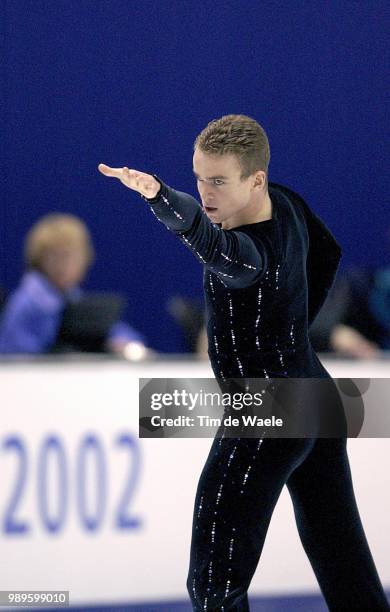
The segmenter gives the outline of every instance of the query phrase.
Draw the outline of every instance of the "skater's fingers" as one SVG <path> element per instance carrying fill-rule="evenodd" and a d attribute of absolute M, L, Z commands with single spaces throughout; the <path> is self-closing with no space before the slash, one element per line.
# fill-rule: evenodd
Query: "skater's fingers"
<path fill-rule="evenodd" d="M 122 168 L 113 168 L 106 165 L 102 163 L 101 162 L 98 166 L 99 171 L 106 176 L 110 177 L 121 178 L 122 176 Z"/>
<path fill-rule="evenodd" d="M 130 169 L 126 167 L 122 167 L 122 178 L 124 178 L 128 180 L 131 180 L 133 183 L 138 184 L 139 180 L 144 176 L 146 176 L 144 174 L 138 171 Z"/>
<path fill-rule="evenodd" d="M 129 167 L 116 168 L 112 168 L 102 163 L 98 165 L 99 171 L 106 176 L 119 179 L 124 185 L 148 197 L 154 197 L 159 190 L 160 184 L 156 181 L 152 175 L 128 168 Z"/>

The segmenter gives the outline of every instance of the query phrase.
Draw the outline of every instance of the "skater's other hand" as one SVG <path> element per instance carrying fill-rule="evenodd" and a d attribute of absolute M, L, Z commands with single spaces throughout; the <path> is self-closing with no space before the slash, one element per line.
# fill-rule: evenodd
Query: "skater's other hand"
<path fill-rule="evenodd" d="M 98 166 L 99 171 L 106 176 L 117 178 L 127 187 L 136 191 L 147 198 L 154 198 L 160 190 L 161 185 L 152 175 L 130 169 L 126 167 L 120 168 L 113 168 L 101 163 Z"/>

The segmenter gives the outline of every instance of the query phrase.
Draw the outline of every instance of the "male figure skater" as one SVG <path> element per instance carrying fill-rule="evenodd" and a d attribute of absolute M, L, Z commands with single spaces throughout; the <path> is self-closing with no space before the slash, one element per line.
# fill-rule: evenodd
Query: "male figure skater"
<path fill-rule="evenodd" d="M 225 382 L 228 378 L 308 377 L 331 378 L 310 346 L 308 328 L 318 312 L 333 282 L 342 251 L 331 233 L 300 196 L 283 186 L 268 182 L 269 144 L 265 131 L 255 120 L 243 115 L 228 115 L 209 123 L 195 140 L 193 164 L 202 206 L 188 194 L 172 189 L 156 176 L 125 168 L 113 168 L 100 164 L 99 169 L 104 175 L 118 178 L 124 185 L 138 192 L 149 204 L 155 216 L 191 250 L 204 267 L 204 286 L 207 314 L 208 353 L 216 378 Z M 247 591 L 259 560 L 274 507 L 285 483 L 291 495 L 299 534 L 323 594 L 331 612 L 377 612 L 390 610 L 364 533 L 354 495 L 346 447 L 346 437 L 327 438 L 215 438 L 200 478 L 195 501 L 190 562 L 187 585 L 194 611 L 245 612 L 249 610 Z"/>

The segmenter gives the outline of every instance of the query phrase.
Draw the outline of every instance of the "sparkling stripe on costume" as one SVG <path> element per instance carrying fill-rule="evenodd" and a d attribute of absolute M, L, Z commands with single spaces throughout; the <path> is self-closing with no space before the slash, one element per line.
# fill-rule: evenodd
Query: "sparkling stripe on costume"
<path fill-rule="evenodd" d="M 221 252 L 221 256 L 225 258 L 227 261 L 235 263 L 243 266 L 249 269 L 256 270 L 258 269 L 254 266 L 243 262 L 236 261 L 238 260 L 233 260 L 230 258 L 225 254 Z"/>
<path fill-rule="evenodd" d="M 258 349 L 260 349 L 260 345 L 258 327 L 260 320 L 261 312 L 261 308 L 262 290 L 260 286 L 259 289 L 257 302 L 258 308 L 257 316 L 255 324 L 256 341 L 256 345 Z"/>
<path fill-rule="evenodd" d="M 213 337 L 215 349 L 217 356 L 217 361 L 220 366 L 220 361 L 218 357 L 219 353 L 219 349 L 215 326 L 214 327 L 214 333 Z M 220 368 L 219 372 L 222 380 L 225 381 L 224 373 L 223 372 L 221 368 Z"/>
<path fill-rule="evenodd" d="M 211 604 L 211 598 L 217 596 L 219 584 L 215 584 L 213 589 L 214 570 L 215 560 L 213 557 L 217 534 L 219 533 L 217 526 L 218 519 L 216 518 L 212 523 L 210 537 L 210 555 L 207 568 L 207 593 L 203 600 L 203 610 L 207 611 L 208 608 Z M 228 561 L 232 562 L 235 548 L 234 546 L 237 534 L 236 527 L 232 527 L 230 536 L 227 542 L 227 555 Z M 224 584 L 224 598 L 228 597 L 231 589 L 233 567 L 230 563 L 227 569 L 228 575 Z M 215 499 L 214 514 L 217 515 L 217 509 L 222 497 L 224 482 L 220 482 Z M 223 474 L 223 479 L 227 478 L 227 470 L 230 466 L 238 448 L 236 443 L 227 458 L 226 470 Z M 242 488 L 246 483 L 252 468 L 252 463 L 247 466 L 243 477 Z M 199 518 L 203 505 L 204 496 L 202 493 L 198 506 L 197 519 Z M 194 575 L 192 582 L 192 590 L 195 600 L 197 599 L 196 586 L 196 576 Z M 260 449 L 264 439 L 261 438 L 258 442 L 257 446 L 251 458 L 256 459 L 256 454 Z M 218 609 L 224 610 L 224 605 Z M 237 442 L 240 442 L 240 438 L 237 438 Z M 266 434 L 264 429 L 262 435 Z M 240 493 L 244 493 L 243 488 Z M 198 529 L 198 524 L 195 528 Z"/>
<path fill-rule="evenodd" d="M 278 281 L 280 265 L 279 263 L 276 268 L 275 279 L 275 289 L 278 290 L 279 288 Z"/>
<path fill-rule="evenodd" d="M 228 462 L 227 467 L 230 467 L 231 462 L 234 457 L 235 452 L 237 448 L 237 446 L 235 446 L 229 457 L 229 461 Z"/>
<path fill-rule="evenodd" d="M 243 485 L 245 485 L 248 478 L 249 472 L 250 471 L 252 466 L 250 465 L 249 464 L 247 471 L 244 476 Z"/>
<path fill-rule="evenodd" d="M 233 327 L 233 308 L 232 299 L 230 294 L 228 291 L 229 300 L 230 320 L 231 330 L 231 334 L 233 349 L 234 352 L 237 353 L 237 349 L 236 344 L 235 335 Z M 236 359 L 238 366 L 241 377 L 244 373 L 242 364 L 240 359 L 238 355 L 236 355 Z"/>
<path fill-rule="evenodd" d="M 214 333 L 213 339 L 214 337 L 214 342 L 217 355 L 219 354 L 218 347 L 218 343 L 216 335 Z"/>
<path fill-rule="evenodd" d="M 209 577 L 209 583 L 211 583 L 212 579 L 212 567 L 213 561 L 211 561 L 210 560 L 208 573 Z"/>
<path fill-rule="evenodd" d="M 234 278 L 234 276 L 232 275 L 230 275 L 226 273 L 221 272 L 217 272 L 217 274 L 225 277 Z"/>
<path fill-rule="evenodd" d="M 198 508 L 198 511 L 197 518 L 199 518 L 201 510 L 202 510 L 203 506 L 203 501 L 204 497 L 202 494 Z"/>
<path fill-rule="evenodd" d="M 183 217 L 180 215 L 170 203 L 168 199 L 163 195 L 161 195 L 161 197 L 165 204 L 167 205 L 177 218 L 183 221 L 184 221 Z"/>
<path fill-rule="evenodd" d="M 213 522 L 211 533 L 211 543 L 214 543 L 215 537 L 215 530 L 216 522 Z"/>
<path fill-rule="evenodd" d="M 291 325 L 290 332 L 290 337 L 292 346 L 294 347 L 295 343 L 294 328 L 294 321 Z"/>
<path fill-rule="evenodd" d="M 218 505 L 222 494 L 223 483 L 222 483 L 219 488 L 218 495 L 217 493 L 216 505 Z"/>
<path fill-rule="evenodd" d="M 192 245 L 188 239 L 183 236 L 181 236 L 181 239 L 190 247 L 200 260 L 202 263 L 206 263 L 206 261 L 201 255 Z"/>
<path fill-rule="evenodd" d="M 283 356 L 281 351 L 279 350 L 281 349 L 277 349 L 277 351 L 279 355 L 279 359 L 282 366 L 284 367 Z"/>
<path fill-rule="evenodd" d="M 232 558 L 233 550 L 234 538 L 231 538 L 229 546 L 229 560 L 233 559 Z M 235 530 L 233 527 L 233 531 Z"/>
<path fill-rule="evenodd" d="M 192 589 L 194 596 L 195 599 L 197 599 L 196 588 L 196 577 L 194 577 L 192 583 Z M 196 572 L 196 567 L 194 570 L 194 575 Z"/>
<path fill-rule="evenodd" d="M 263 443 L 263 439 L 260 439 L 256 450 L 258 451 L 259 450 L 262 443 Z"/>
<path fill-rule="evenodd" d="M 209 284 L 211 291 L 212 296 L 214 301 L 215 301 L 215 291 L 213 282 L 212 277 L 210 272 L 209 274 Z"/>

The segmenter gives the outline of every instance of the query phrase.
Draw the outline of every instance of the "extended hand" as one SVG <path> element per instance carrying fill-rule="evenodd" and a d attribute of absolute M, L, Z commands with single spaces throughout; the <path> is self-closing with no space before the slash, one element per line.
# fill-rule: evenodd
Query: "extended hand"
<path fill-rule="evenodd" d="M 98 167 L 99 171 L 106 176 L 119 179 L 125 186 L 138 192 L 148 198 L 152 198 L 156 196 L 161 186 L 159 182 L 151 175 L 124 167 L 122 168 L 113 168 L 101 163 Z"/>

